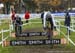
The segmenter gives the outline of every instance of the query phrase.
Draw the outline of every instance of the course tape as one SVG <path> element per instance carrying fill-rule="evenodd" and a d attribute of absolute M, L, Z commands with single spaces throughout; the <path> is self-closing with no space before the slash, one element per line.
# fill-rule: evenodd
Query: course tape
<path fill-rule="evenodd" d="M 65 36 L 65 38 L 67 38 L 68 41 L 73 45 L 75 46 L 75 43 L 69 37 L 67 37 L 67 35 L 64 34 L 64 32 L 61 31 L 58 29 L 56 27 L 57 31 L 58 31 L 61 33 Z M 65 26 L 62 26 L 62 27 L 66 27 L 67 29 L 68 27 Z M 71 29 L 72 31 L 75 32 L 74 30 Z M 70 29 L 70 28 L 69 28 Z"/>

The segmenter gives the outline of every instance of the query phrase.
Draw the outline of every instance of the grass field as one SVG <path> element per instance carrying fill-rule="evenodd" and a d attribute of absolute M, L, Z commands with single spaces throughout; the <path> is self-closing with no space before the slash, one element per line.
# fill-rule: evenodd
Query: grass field
<path fill-rule="evenodd" d="M 33 46 L 35 45 L 29 46 L 30 45 L 22 46 L 14 46 L 2 47 L 0 44 L 0 53 L 52 53 L 50 52 L 56 53 L 62 53 L 60 52 L 67 53 L 75 53 L 75 46 L 73 45 L 69 42 L 69 44 L 63 45 L 58 45 L 53 48 L 50 47 L 53 45 L 39 45 Z M 33 24 L 33 23 L 29 24 L 28 24 L 24 26 L 23 27 L 23 31 L 43 31 L 42 24 L 41 23 L 37 24 L 39 23 L 34 24 L 36 23 Z M 37 36 L 35 37 L 30 37 L 18 38 L 21 39 L 27 39 L 25 40 L 32 39 L 47 39 L 46 35 L 45 37 L 43 36 L 41 37 Z M 0 25 L 0 30 L 5 29 L 9 29 L 9 24 L 5 24 L 7 23 L 4 24 Z M 71 31 L 70 39 L 75 43 L 75 32 L 73 32 Z M 34 20 L 30 20 L 30 22 L 41 22 L 41 20 L 39 19 L 32 19 Z M 64 38 L 62 37 L 66 38 L 65 37 L 62 33 L 56 37 L 52 37 L 55 38 Z M 61 26 L 61 31 L 64 32 L 65 35 L 66 33 L 67 32 L 65 27 L 62 28 Z M 4 37 L 9 36 L 9 32 L 5 32 L 7 33 L 4 33 Z M 17 38 L 12 38 L 10 37 L 6 40 L 10 40 L 15 39 Z M 0 35 L 0 42 L 1 40 L 1 33 Z M 4 21 L 6 20 L 2 20 L 2 22 L 6 22 Z M 63 22 L 61 22 L 62 24 L 63 26 Z M 23 23 L 25 23 L 24 21 Z M 7 19 L 6 21 L 7 22 Z M 14 32 L 14 31 L 13 30 L 13 32 Z M 66 36 L 67 36 L 67 35 L 66 34 Z M 55 52 L 55 51 L 56 51 L 57 52 Z"/>

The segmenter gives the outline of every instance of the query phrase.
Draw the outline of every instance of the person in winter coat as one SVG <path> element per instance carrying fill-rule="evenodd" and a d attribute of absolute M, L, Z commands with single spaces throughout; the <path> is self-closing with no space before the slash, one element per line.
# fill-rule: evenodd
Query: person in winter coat
<path fill-rule="evenodd" d="M 67 35 L 69 30 L 69 36 L 70 34 L 70 30 L 68 29 L 70 26 L 71 19 L 69 13 L 70 12 L 66 12 L 65 19 L 65 26 L 69 27 L 67 29 Z"/>
<path fill-rule="evenodd" d="M 14 10 L 15 9 L 12 9 L 11 14 L 11 20 L 12 26 L 11 24 L 12 27 L 12 31 L 14 27 L 14 26 L 15 14 L 16 14 Z"/>
<path fill-rule="evenodd" d="M 26 23 L 30 22 L 28 21 L 30 17 L 30 13 L 28 11 L 25 13 L 25 17 L 24 18 L 26 19 Z"/>
<path fill-rule="evenodd" d="M 11 19 L 14 20 L 15 18 L 15 13 L 16 12 L 12 11 Z"/>

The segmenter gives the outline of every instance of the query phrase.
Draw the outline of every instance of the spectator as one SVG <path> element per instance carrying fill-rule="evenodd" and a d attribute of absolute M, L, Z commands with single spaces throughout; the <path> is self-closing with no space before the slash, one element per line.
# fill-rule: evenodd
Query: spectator
<path fill-rule="evenodd" d="M 27 11 L 25 14 L 26 23 L 30 22 L 28 21 L 30 17 L 30 13 Z"/>
<path fill-rule="evenodd" d="M 70 27 L 71 18 L 70 17 L 69 12 L 66 12 L 65 19 L 65 26 Z M 69 30 L 69 34 L 70 36 L 70 31 L 67 27 L 67 35 Z"/>
<path fill-rule="evenodd" d="M 11 20 L 13 25 L 14 25 L 15 16 L 15 12 L 16 11 L 12 10 Z"/>

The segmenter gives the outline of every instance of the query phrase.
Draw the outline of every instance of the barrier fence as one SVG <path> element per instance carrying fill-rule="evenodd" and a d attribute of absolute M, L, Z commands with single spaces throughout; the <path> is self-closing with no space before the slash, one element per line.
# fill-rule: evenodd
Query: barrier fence
<path fill-rule="evenodd" d="M 3 41 L 7 39 L 7 38 L 11 36 L 11 30 L 12 32 L 11 27 L 14 25 L 10 24 L 9 25 L 9 29 L 7 30 L 1 30 L 0 32 L 2 35 L 2 41 L 0 43 L 1 45 L 3 42 Z M 75 43 L 69 38 L 69 34 L 67 38 L 66 36 L 60 29 L 62 27 L 69 28 L 65 26 L 62 26 L 60 22 L 62 22 L 57 20 L 55 22 L 59 23 L 58 24 L 56 27 L 58 28 L 56 28 L 59 33 L 60 31 L 59 36 L 61 32 L 63 34 L 64 34 L 64 35 L 68 40 L 68 42 L 69 40 L 71 44 L 72 43 L 75 47 Z M 8 36 L 4 38 L 3 32 L 4 33 L 5 32 L 10 32 L 9 36 Z M 68 29 L 72 31 L 75 32 L 75 30 L 70 28 Z M 42 23 L 40 22 L 32 22 L 35 23 Z M 27 23 L 29 24 L 33 23 L 31 22 Z M 29 20 L 33 19 L 35 18 L 32 18 Z M 26 25 L 28 24 L 24 24 L 22 25 Z M 74 24 L 71 25 L 74 26 Z M 25 21 L 24 19 L 23 21 Z M 74 23 L 73 21 L 72 23 Z M 1 21 L 1 23 L 2 23 L 2 22 Z M 3 46 L 4 45 L 2 45 L 2 46 Z"/>

